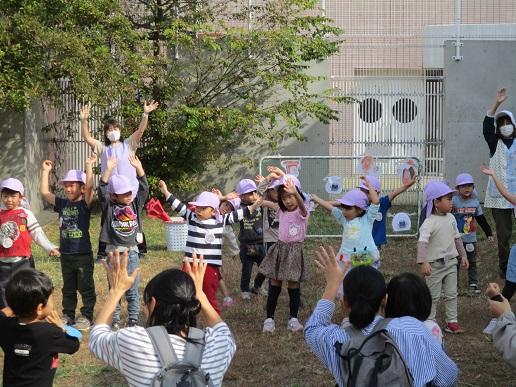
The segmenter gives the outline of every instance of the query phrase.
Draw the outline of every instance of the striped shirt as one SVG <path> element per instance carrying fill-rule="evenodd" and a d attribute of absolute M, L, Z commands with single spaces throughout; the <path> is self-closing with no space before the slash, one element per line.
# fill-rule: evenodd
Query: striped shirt
<path fill-rule="evenodd" d="M 206 263 L 218 266 L 222 266 L 222 249 L 224 226 L 237 222 L 250 214 L 248 207 L 244 207 L 225 215 L 218 219 L 213 218 L 205 220 L 198 219 L 195 213 L 189 210 L 186 205 L 172 195 L 167 198 L 167 201 L 176 212 L 188 222 L 188 229 L 187 240 L 185 250 L 185 256 L 192 258 L 193 253 L 202 254 Z"/>
<path fill-rule="evenodd" d="M 130 386 L 149 386 L 156 373 L 160 371 L 162 367 L 153 346 L 150 338 L 145 328 L 139 326 L 122 329 L 113 333 L 107 324 L 99 324 L 92 328 L 89 338 L 89 349 L 94 356 L 120 371 L 126 379 Z M 210 375 L 214 386 L 221 386 L 224 375 L 228 368 L 236 350 L 235 341 L 226 323 L 220 322 L 212 327 L 205 328 L 205 346 L 200 368 Z M 183 359 L 186 343 L 184 339 L 175 335 L 168 335 L 179 361 Z"/>
<path fill-rule="evenodd" d="M 448 357 L 441 347 L 425 328 L 421 322 L 411 317 L 393 318 L 388 324 L 386 329 L 398 346 L 413 377 L 415 387 L 422 387 L 431 382 L 433 386 L 453 386 L 457 383 L 458 369 L 454 362 Z M 335 307 L 333 302 L 323 299 L 318 302 L 314 311 L 305 326 L 305 339 L 311 350 L 331 372 L 340 387 L 345 385 L 341 369 L 341 361 L 334 346 L 336 342 L 346 343 L 350 338 L 346 331 L 337 325 L 331 323 Z M 369 334 L 381 317 L 376 315 L 375 320 L 361 331 L 366 335 Z"/>

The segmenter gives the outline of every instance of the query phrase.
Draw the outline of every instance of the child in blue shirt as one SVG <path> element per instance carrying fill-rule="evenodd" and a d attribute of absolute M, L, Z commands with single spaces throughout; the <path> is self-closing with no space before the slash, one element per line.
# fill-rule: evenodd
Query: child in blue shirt
<path fill-rule="evenodd" d="M 476 258 L 476 246 L 477 238 L 476 233 L 477 229 L 476 222 L 480 225 L 484 231 L 489 241 L 493 241 L 492 231 L 484 215 L 474 187 L 474 181 L 472 176 L 467 173 L 461 173 L 456 178 L 456 188 L 459 194 L 453 196 L 452 201 L 453 206 L 452 213 L 456 219 L 457 225 L 467 256 L 469 262 L 468 275 L 469 290 L 475 294 L 480 294 L 480 290 L 478 284 Z M 456 274 L 459 275 L 459 269 Z"/>

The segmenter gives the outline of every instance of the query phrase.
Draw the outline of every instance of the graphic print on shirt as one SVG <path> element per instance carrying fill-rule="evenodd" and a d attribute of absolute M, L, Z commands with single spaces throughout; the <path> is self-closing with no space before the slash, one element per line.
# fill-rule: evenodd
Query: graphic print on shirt
<path fill-rule="evenodd" d="M 27 214 L 24 212 L 20 212 L 14 215 L 15 219 L 7 217 L 6 221 L 0 225 L 0 245 L 6 249 L 11 248 L 16 240 L 20 237 L 20 233 L 27 231 Z"/>
<path fill-rule="evenodd" d="M 457 218 L 458 223 L 457 226 L 460 234 L 464 234 L 475 233 L 477 230 L 477 228 L 475 216 L 477 209 L 476 207 L 463 207 L 461 208 L 454 208 L 453 212 L 458 215 Z"/>
<path fill-rule="evenodd" d="M 345 226 L 345 232 L 344 234 L 346 239 L 349 239 L 354 240 L 359 239 L 360 235 L 360 227 L 358 224 L 352 223 L 350 224 Z"/>
<path fill-rule="evenodd" d="M 113 219 L 111 225 L 114 231 L 121 236 L 126 237 L 134 234 L 138 227 L 138 223 L 137 216 L 133 210 L 130 206 L 126 206 L 122 207 L 115 207 L 113 210 Z"/>
<path fill-rule="evenodd" d="M 79 209 L 76 207 L 66 207 L 62 209 L 62 215 L 59 220 L 59 222 L 61 233 L 61 237 L 64 239 L 81 239 L 83 234 L 81 230 L 78 227 L 78 223 Z"/>

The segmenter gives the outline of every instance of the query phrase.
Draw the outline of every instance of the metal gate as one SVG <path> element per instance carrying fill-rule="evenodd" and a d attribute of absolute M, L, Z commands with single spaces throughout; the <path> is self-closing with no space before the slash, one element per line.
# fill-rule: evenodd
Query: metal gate
<path fill-rule="evenodd" d="M 354 156 L 267 156 L 260 159 L 259 169 L 261 174 L 265 176 L 267 166 L 271 165 L 281 168 L 287 173 L 295 175 L 300 179 L 303 191 L 308 194 L 316 194 L 324 200 L 334 200 L 342 196 L 345 191 L 357 187 L 364 171 L 363 166 L 366 162 L 362 157 Z M 414 186 L 394 200 L 387 219 L 387 237 L 399 237 L 416 236 L 419 223 L 423 181 L 418 179 Z M 404 158 L 400 157 L 385 156 L 372 159 L 374 166 L 369 165 L 369 173 L 377 174 L 382 184 L 382 191 L 381 195 L 385 195 L 402 185 L 402 178 L 405 173 L 415 173 L 419 176 L 423 169 L 417 157 Z M 342 237 L 340 226 L 327 211 L 320 208 L 315 208 L 311 215 L 306 236 L 310 238 L 337 237 Z M 391 224 L 394 214 L 402 212 L 409 215 L 411 225 L 410 229 L 402 232 L 394 232 Z"/>

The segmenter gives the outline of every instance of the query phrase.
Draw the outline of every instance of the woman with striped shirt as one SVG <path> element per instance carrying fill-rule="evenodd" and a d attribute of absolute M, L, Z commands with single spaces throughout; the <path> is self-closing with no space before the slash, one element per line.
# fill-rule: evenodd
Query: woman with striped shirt
<path fill-rule="evenodd" d="M 206 269 L 206 264 L 201 256 L 200 260 L 194 255 L 192 264 L 185 259 L 184 266 L 186 272 L 175 269 L 165 270 L 153 278 L 147 285 L 144 291 L 144 308 L 147 318 L 147 325 L 152 326 L 162 325 L 167 329 L 170 341 L 179 360 L 183 358 L 189 327 L 195 327 L 197 315 L 201 311 L 205 325 L 205 345 L 200 368 L 210 376 L 214 386 L 221 386 L 223 377 L 229 366 L 236 349 L 235 341 L 227 325 L 211 305 L 202 289 L 203 279 Z M 113 312 L 125 291 L 130 288 L 139 272 L 138 268 L 129 277 L 126 270 L 127 260 L 126 252 L 120 262 L 117 251 L 114 257 L 110 257 L 113 268 L 105 264 L 110 287 L 107 299 L 99 314 L 89 337 L 89 348 L 94 356 L 120 371 L 126 379 L 130 386 L 149 386 L 153 378 L 162 368 L 158 355 L 145 328 L 138 326 L 122 329 L 116 332 L 111 331 L 110 326 Z"/>
<path fill-rule="evenodd" d="M 339 287 L 343 284 L 344 293 L 342 304 L 343 310 L 349 314 L 349 321 L 354 328 L 361 330 L 364 335 L 370 334 L 378 322 L 383 318 L 380 314 L 386 303 L 386 285 L 382 274 L 371 267 L 359 266 L 350 270 L 344 279 L 347 266 L 341 268 L 334 259 L 335 255 L 332 249 L 328 254 L 323 247 L 317 253 L 316 263 L 325 271 L 326 287 L 321 300 L 317 304 L 305 327 L 305 339 L 311 350 L 331 372 L 339 386 L 344 386 L 348 383 L 343 377 L 340 358 L 335 348 L 337 342 L 344 344 L 350 340 L 348 333 L 338 325 L 331 323 L 335 307 L 334 301 Z M 458 368 L 419 320 L 409 316 L 391 319 L 386 326 L 386 330 L 396 343 L 414 380 L 414 387 L 433 386 L 456 386 L 458 375 Z"/>

